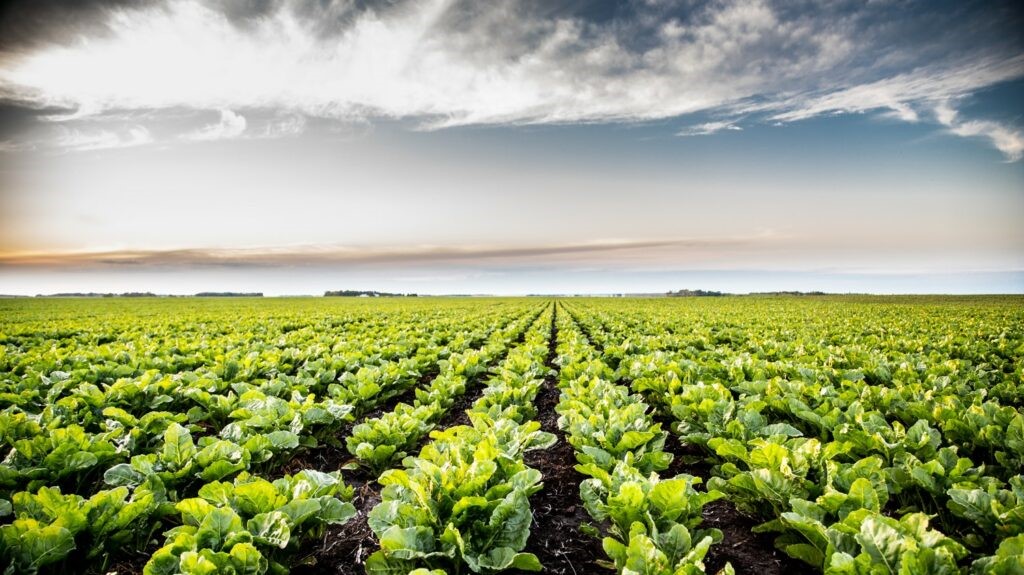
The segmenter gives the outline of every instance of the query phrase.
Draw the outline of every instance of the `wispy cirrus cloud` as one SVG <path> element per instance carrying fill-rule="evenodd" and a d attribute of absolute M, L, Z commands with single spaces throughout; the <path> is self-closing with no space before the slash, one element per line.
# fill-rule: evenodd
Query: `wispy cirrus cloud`
<path fill-rule="evenodd" d="M 741 127 L 741 122 L 794 122 L 822 115 L 879 112 L 907 122 L 931 121 L 935 101 L 955 99 L 1024 75 L 1024 55 L 1013 29 L 1023 21 L 1014 7 L 961 3 L 925 10 L 888 3 L 807 5 L 764 0 L 673 3 L 632 3 L 602 16 L 599 5 L 521 1 L 486 6 L 464 1 L 321 3 L 275 1 L 252 3 L 169 0 L 135 4 L 97 2 L 79 29 L 71 21 L 59 21 L 61 33 L 39 31 L 14 52 L 0 54 L 0 90 L 39 105 L 60 105 L 95 114 L 112 108 L 157 110 L 180 107 L 222 111 L 220 122 L 184 138 L 205 140 L 249 135 L 244 118 L 251 109 L 274 109 L 291 118 L 412 118 L 425 130 L 476 124 L 533 124 L 590 122 L 631 122 L 679 117 L 699 112 L 717 112 L 718 121 L 682 128 L 680 135 L 708 134 Z M 296 134 L 297 124 L 283 124 L 268 136 Z M 967 128 L 948 133 L 973 136 Z"/>
<path fill-rule="evenodd" d="M 151 134 L 145 127 L 136 125 L 127 128 L 121 131 L 99 130 L 93 131 L 84 131 L 72 129 L 62 130 L 63 134 L 56 142 L 57 147 L 75 150 L 98 150 L 131 147 L 143 145 L 153 142 Z"/>
<path fill-rule="evenodd" d="M 1024 155 L 1024 133 L 996 122 L 981 120 L 962 120 L 959 114 L 948 101 L 941 101 L 935 107 L 935 116 L 939 123 L 947 127 L 950 133 L 964 137 L 977 137 L 989 140 L 994 147 L 1004 154 L 1008 161 L 1020 161 Z"/>
<path fill-rule="evenodd" d="M 921 68 L 874 81 L 832 89 L 790 95 L 772 102 L 738 107 L 738 111 L 755 111 L 768 112 L 770 121 L 791 122 L 823 115 L 842 113 L 861 113 L 881 110 L 889 112 L 896 118 L 911 122 L 920 121 L 923 112 L 930 112 L 936 103 L 967 95 L 981 88 L 1024 76 L 1024 53 L 1012 56 L 995 56 Z"/>
<path fill-rule="evenodd" d="M 684 136 L 691 136 L 710 135 L 725 131 L 740 131 L 743 129 L 734 122 L 728 121 L 716 121 L 714 122 L 709 122 L 687 127 L 679 131 L 677 135 Z"/>
<path fill-rule="evenodd" d="M 51 133 L 51 137 L 20 140 L 15 141 L 11 140 L 0 142 L 0 151 L 18 152 L 26 150 L 49 149 L 59 153 L 69 151 L 85 151 L 104 150 L 135 147 L 152 143 L 154 138 L 148 129 L 140 125 L 131 125 L 112 128 L 81 128 L 58 125 Z"/>

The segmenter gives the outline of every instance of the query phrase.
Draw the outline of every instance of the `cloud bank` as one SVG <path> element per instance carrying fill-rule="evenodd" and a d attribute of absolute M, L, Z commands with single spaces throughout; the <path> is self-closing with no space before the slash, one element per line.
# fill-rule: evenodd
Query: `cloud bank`
<path fill-rule="evenodd" d="M 679 253 L 701 254 L 751 245 L 755 241 L 763 242 L 766 235 L 747 237 L 683 238 L 660 240 L 599 240 L 588 242 L 524 246 L 440 246 L 436 245 L 377 247 L 326 245 L 218 249 L 206 248 L 155 250 L 116 250 L 77 252 L 0 253 L 0 268 L 68 268 L 102 268 L 132 266 L 145 267 L 270 267 L 396 264 L 481 263 L 497 264 L 521 261 L 554 263 L 560 260 L 571 261 L 576 265 L 592 261 L 608 262 L 617 254 L 627 254 L 631 262 L 643 257 L 643 252 L 658 252 L 661 256 L 667 250 Z"/>
<path fill-rule="evenodd" d="M 411 119 L 423 130 L 456 126 L 651 121 L 711 112 L 718 120 L 708 123 L 681 122 L 680 135 L 705 135 L 741 127 L 741 122 L 789 123 L 823 115 L 878 112 L 907 122 L 935 122 L 951 135 L 985 138 L 1011 161 L 1020 160 L 1020 130 L 991 118 L 958 119 L 955 126 L 937 121 L 936 108 L 952 106 L 979 90 L 1024 76 L 1024 53 L 1017 26 L 1024 23 L 1014 3 L 930 2 L 895 3 L 730 1 L 596 3 L 523 1 L 488 3 L 448 0 L 416 2 L 199 1 L 85 2 L 78 6 L 47 0 L 37 8 L 13 9 L 3 30 L 29 21 L 0 53 L 0 95 L 37 107 L 74 108 L 77 117 L 101 118 L 124 110 L 200 109 L 221 111 L 219 123 L 179 135 L 186 140 L 209 140 L 247 136 L 245 117 L 249 109 L 274 110 L 293 120 L 267 136 L 296 134 L 305 118 L 358 119 Z"/>

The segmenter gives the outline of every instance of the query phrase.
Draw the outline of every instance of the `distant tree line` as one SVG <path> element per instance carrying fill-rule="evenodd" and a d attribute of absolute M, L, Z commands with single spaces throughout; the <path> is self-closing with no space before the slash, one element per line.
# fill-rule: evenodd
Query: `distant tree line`
<path fill-rule="evenodd" d="M 826 292 L 820 291 L 811 291 L 807 292 L 799 291 L 775 291 L 773 292 L 757 292 L 749 294 L 751 295 L 761 295 L 784 296 L 817 296 L 830 295 Z"/>
<path fill-rule="evenodd" d="M 160 297 L 152 292 L 138 292 L 110 293 L 84 292 L 63 292 L 65 293 L 43 294 L 39 294 L 35 297 L 85 297 L 96 298 L 127 297 Z"/>
<path fill-rule="evenodd" d="M 729 295 L 728 293 L 718 291 L 681 289 L 676 291 L 670 291 L 665 294 L 669 297 L 717 297 Z"/>
<path fill-rule="evenodd" d="M 117 297 L 132 298 L 146 298 L 163 297 L 167 298 L 184 297 L 263 297 L 263 292 L 201 292 L 197 293 L 193 296 L 182 296 L 162 294 L 157 294 L 150 292 L 134 292 L 112 293 L 88 292 L 61 292 L 63 293 L 43 294 L 37 294 L 36 297 L 71 298 L 113 298 Z"/>
<path fill-rule="evenodd" d="M 400 293 L 393 293 L 373 291 L 349 290 L 339 290 L 335 291 L 327 291 L 324 293 L 324 297 L 417 297 L 417 294 L 413 293 L 404 294 Z"/>
<path fill-rule="evenodd" d="M 734 295 L 726 292 L 707 290 L 699 290 L 682 289 L 675 291 L 668 291 L 665 295 L 669 297 L 717 297 Z M 768 292 L 754 292 L 747 294 L 751 296 L 819 296 L 830 295 L 826 292 L 818 291 L 772 291 Z"/>

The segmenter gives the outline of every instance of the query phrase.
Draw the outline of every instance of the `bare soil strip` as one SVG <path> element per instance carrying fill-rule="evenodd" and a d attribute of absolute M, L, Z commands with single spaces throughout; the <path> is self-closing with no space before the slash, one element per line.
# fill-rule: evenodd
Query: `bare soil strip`
<path fill-rule="evenodd" d="M 535 401 L 542 430 L 556 435 L 558 442 L 549 449 L 528 452 L 524 459 L 526 464 L 542 473 L 544 488 L 530 498 L 534 521 L 526 551 L 536 554 L 544 567 L 543 573 L 555 575 L 580 575 L 600 573 L 605 570 L 594 562 L 604 556 L 599 539 L 581 533 L 578 526 L 591 520 L 579 499 L 579 485 L 586 477 L 574 470 L 575 460 L 574 451 L 557 425 L 558 414 L 554 411 L 560 397 L 556 363 L 557 328 L 555 322 L 556 307 L 552 320 L 549 350 L 546 365 L 556 373 L 546 378 Z M 510 571 L 517 575 L 522 572 Z"/>

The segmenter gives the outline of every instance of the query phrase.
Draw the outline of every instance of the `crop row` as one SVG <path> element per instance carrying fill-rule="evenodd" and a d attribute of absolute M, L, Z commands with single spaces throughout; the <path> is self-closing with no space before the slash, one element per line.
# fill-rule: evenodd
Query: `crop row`
<path fill-rule="evenodd" d="M 355 512 L 339 474 L 305 470 L 271 482 L 260 477 L 300 449 L 315 446 L 319 441 L 338 442 L 337 432 L 354 417 L 404 392 L 423 378 L 422 369 L 444 370 L 445 378 L 430 380 L 420 399 L 442 399 L 458 378 L 508 345 L 537 314 L 520 305 L 514 316 L 509 308 L 490 314 L 418 323 L 415 329 L 431 338 L 416 337 L 411 356 L 376 361 L 351 370 L 346 360 L 307 359 L 288 373 L 256 367 L 275 360 L 272 346 L 248 354 L 238 369 L 224 369 L 223 365 L 171 374 L 141 368 L 151 356 L 177 352 L 148 349 L 140 361 L 120 364 L 132 369 L 135 377 L 105 376 L 75 354 L 49 356 L 62 368 L 43 373 L 31 359 L 45 353 L 36 348 L 5 347 L 4 399 L 11 400 L 0 414 L 0 437 L 10 451 L 0 466 L 0 486 L 9 496 L 0 498 L 0 514 L 14 519 L 0 528 L 0 550 L 10 569 L 26 573 L 79 558 L 94 568 L 133 551 L 143 553 L 159 528 L 174 527 L 164 533 L 165 545 L 150 556 L 146 573 L 203 573 L 218 569 L 252 573 L 281 570 L 302 540 L 319 536 L 327 525 L 347 521 Z M 469 342 L 491 340 L 480 350 L 468 349 Z M 412 328 L 400 327 L 398 338 L 408 338 Z M 8 342 L 32 338 L 3 336 Z M 216 357 L 238 356 L 229 350 Z"/>
<path fill-rule="evenodd" d="M 457 398 L 465 393 L 467 386 L 477 377 L 487 372 L 494 361 L 508 350 L 520 336 L 527 334 L 530 327 L 538 322 L 539 312 L 519 319 L 492 334 L 487 344 L 479 349 L 453 354 L 439 363 L 440 371 L 425 387 L 415 389 L 415 398 L 411 404 L 399 403 L 390 411 L 379 416 L 366 419 L 354 427 L 346 442 L 349 452 L 374 475 L 378 475 L 406 456 L 406 452 L 419 442 L 449 410 Z M 501 365 L 508 363 L 506 358 Z"/>
<path fill-rule="evenodd" d="M 1013 572 L 1024 567 L 1021 552 L 1024 546 L 1024 420 L 1018 408 L 989 396 L 985 381 L 1005 393 L 1018 367 L 1001 359 L 1013 346 L 950 345 L 945 353 L 965 358 L 973 349 L 978 355 L 937 366 L 924 362 L 911 343 L 894 339 L 860 355 L 854 342 L 838 350 L 815 341 L 755 340 L 762 353 L 749 353 L 754 343 L 749 326 L 742 341 L 696 337 L 693 332 L 669 338 L 666 333 L 683 333 L 678 319 L 599 312 L 577 307 L 573 311 L 593 336 L 609 344 L 605 355 L 617 367 L 612 377 L 646 396 L 674 422 L 673 429 L 683 442 L 703 448 L 713 466 L 708 486 L 725 494 L 739 508 L 766 521 L 758 530 L 777 534 L 776 545 L 786 553 L 828 573 L 866 573 L 884 566 L 884 572 L 943 573 L 966 569 L 979 573 Z M 786 318 L 772 318 L 776 330 Z"/>
<path fill-rule="evenodd" d="M 542 568 L 535 555 L 523 552 L 533 519 L 528 497 L 542 488 L 540 473 L 523 463 L 523 454 L 530 450 L 547 448 L 556 441 L 554 435 L 540 431 L 540 424 L 529 419 L 535 415 L 532 404 L 548 368 L 544 365 L 552 311 L 550 307 L 533 323 L 522 344 L 510 352 L 469 412 L 472 423 L 430 433 L 431 441 L 414 457 L 405 458 L 402 469 L 386 470 L 377 481 L 383 486 L 382 501 L 369 514 L 369 524 L 379 539 L 381 548 L 366 561 L 367 572 L 406 575 L 412 573 L 493 573 L 512 568 L 536 572 Z"/>
<path fill-rule="evenodd" d="M 612 371 L 567 314 L 563 314 L 559 323 L 559 352 L 561 400 L 558 406 L 559 424 L 576 452 L 577 470 L 588 477 L 580 486 L 580 494 L 586 510 L 595 521 L 606 526 L 603 546 L 615 570 L 620 574 L 685 575 L 705 572 L 703 560 L 711 546 L 723 538 L 718 529 L 700 529 L 704 504 L 723 496 L 715 491 L 701 492 L 694 488 L 702 482 L 700 478 L 685 474 L 662 479 L 658 472 L 666 470 L 674 457 L 663 450 L 667 434 L 652 418 L 648 406 L 639 395 L 610 381 Z M 599 528 L 584 526 L 594 535 L 600 535 Z"/>
<path fill-rule="evenodd" d="M 368 574 L 425 575 L 543 570 L 529 534 L 548 459 L 523 456 L 557 441 L 535 421 L 555 422 L 536 410 L 558 394 L 557 424 L 576 458 L 580 501 L 592 520 L 579 529 L 602 540 L 609 572 L 660 575 L 698 574 L 728 555 L 721 531 L 704 527 L 703 512 L 735 507 L 760 523 L 757 536 L 814 570 L 837 574 L 1020 573 L 1024 571 L 1024 318 L 1018 300 L 876 300 L 861 298 L 747 298 L 619 300 L 403 300 L 222 302 L 0 301 L 0 393 L 0 567 L 11 573 L 142 571 L 148 574 L 285 573 L 342 526 L 374 532 L 380 546 L 364 564 Z M 468 411 L 469 424 L 442 428 L 470 389 L 479 394 Z"/>

